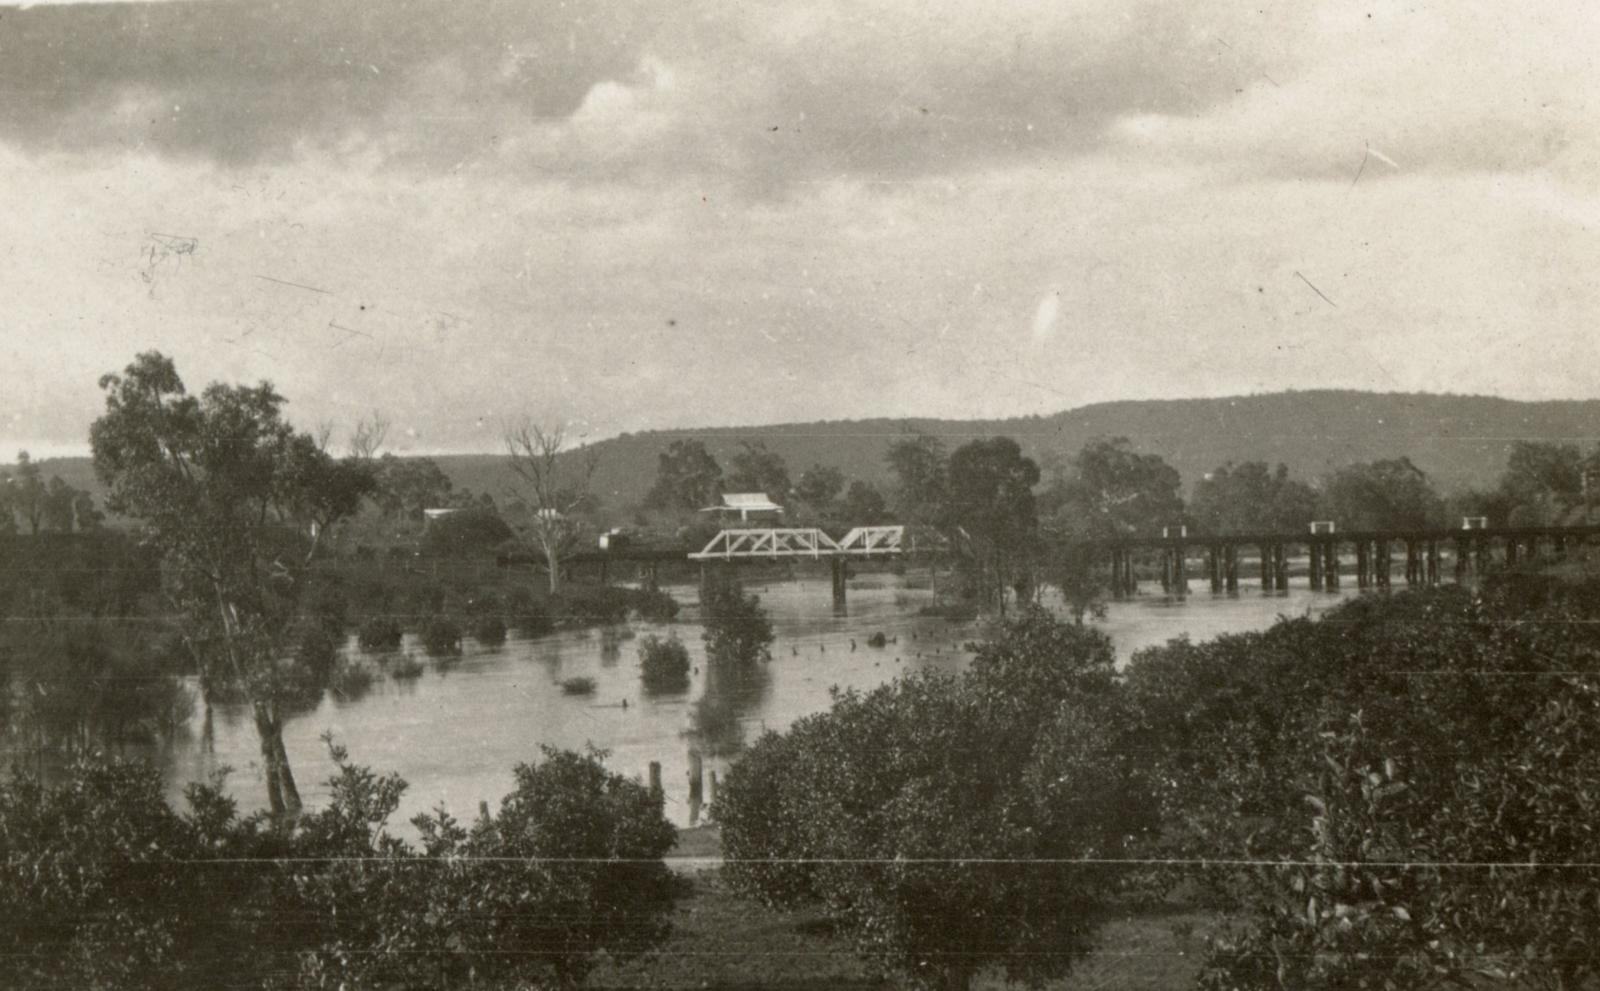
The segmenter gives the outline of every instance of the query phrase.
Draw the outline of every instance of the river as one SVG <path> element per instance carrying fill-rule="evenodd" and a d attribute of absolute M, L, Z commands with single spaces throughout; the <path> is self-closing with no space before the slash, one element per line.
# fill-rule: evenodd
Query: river
<path fill-rule="evenodd" d="M 722 776 L 739 745 L 827 707 L 833 687 L 869 689 L 907 671 L 959 671 L 971 656 L 965 645 L 980 634 L 980 625 L 917 615 L 933 599 L 925 584 L 888 574 L 871 574 L 850 582 L 848 616 L 834 615 L 826 578 L 749 584 L 770 613 L 777 638 L 769 661 L 737 679 L 716 678 L 705 662 L 693 586 L 667 589 L 685 605 L 683 620 L 669 625 L 635 624 L 621 637 L 596 631 L 570 631 L 483 648 L 469 640 L 458 659 L 430 660 L 409 636 L 401 650 L 426 661 L 420 676 L 394 677 L 395 662 L 372 662 L 379 673 L 368 691 L 349 699 L 330 693 L 317 708 L 287 721 L 284 741 L 307 804 L 325 802 L 333 766 L 322 738 L 327 733 L 359 764 L 401 775 L 409 784 L 394 824 L 406 834 L 410 817 L 443 804 L 460 820 L 475 817 L 480 800 L 495 805 L 512 788 L 514 765 L 538 759 L 541 747 L 605 749 L 611 769 L 643 780 L 651 762 L 660 762 L 668 816 L 679 826 L 696 823 L 704 811 L 689 802 L 690 751 L 701 753 L 705 770 Z M 1112 637 L 1122 664 L 1138 649 L 1185 635 L 1196 640 L 1269 626 L 1279 616 L 1322 612 L 1353 592 L 1314 592 L 1304 587 L 1268 595 L 1248 586 L 1231 596 L 1196 590 L 1185 601 L 1155 593 L 1112 604 L 1097 625 Z M 266 804 L 254 725 L 244 708 L 217 706 L 207 733 L 203 712 L 156 756 L 175 801 L 186 784 L 228 766 L 227 787 L 246 811 Z M 694 667 L 688 692 L 652 697 L 639 684 L 638 637 L 675 635 L 688 647 Z M 565 695 L 559 682 L 576 677 L 594 679 L 591 695 Z M 882 649 L 866 645 L 875 631 L 889 639 Z"/>

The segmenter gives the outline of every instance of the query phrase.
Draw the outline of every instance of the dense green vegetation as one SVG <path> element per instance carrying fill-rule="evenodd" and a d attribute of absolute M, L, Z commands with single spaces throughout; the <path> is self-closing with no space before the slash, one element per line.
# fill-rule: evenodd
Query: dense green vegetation
<path fill-rule="evenodd" d="M 600 959 L 624 959 L 658 944 L 667 933 L 666 916 L 680 891 L 661 859 L 674 840 L 657 794 L 606 771 L 599 756 L 547 750 L 540 761 L 515 768 L 516 786 L 493 813 L 463 825 L 442 809 L 415 819 L 419 847 L 385 831 L 406 783 L 352 764 L 340 748 L 331 747 L 336 766 L 328 807 L 303 815 L 292 834 L 269 828 L 261 817 L 242 817 L 214 786 L 190 786 L 186 813 L 166 806 L 155 770 L 141 764 L 82 760 L 61 783 L 47 787 L 23 773 L 0 785 L 0 980 L 7 987 L 151 989 L 179 987 L 358 988 L 572 986 Z"/>
<path fill-rule="evenodd" d="M 1032 977 L 1059 973 L 1084 953 L 1110 901 L 1161 897 L 1238 914 L 1239 923 L 1214 935 L 1199 986 L 1219 989 L 1488 986 L 1575 988 L 1599 977 L 1600 848 L 1590 827 L 1600 809 L 1600 746 L 1600 580 L 1513 573 L 1488 580 L 1480 590 L 1451 587 L 1356 600 L 1318 620 L 1284 620 L 1268 631 L 1147 649 L 1118 677 L 1097 634 L 1032 611 L 996 627 L 964 678 L 907 677 L 870 693 L 838 696 L 831 710 L 761 739 L 731 773 L 717 808 L 734 883 L 774 905 L 818 904 L 867 957 L 928 985 L 965 986 L 984 965 Z"/>

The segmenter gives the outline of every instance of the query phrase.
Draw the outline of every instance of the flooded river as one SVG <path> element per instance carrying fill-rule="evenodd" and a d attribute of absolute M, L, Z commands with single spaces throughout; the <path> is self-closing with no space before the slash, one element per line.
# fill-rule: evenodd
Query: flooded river
<path fill-rule="evenodd" d="M 461 820 L 475 817 L 480 800 L 494 805 L 511 789 L 513 765 L 537 759 L 541 746 L 604 749 L 611 769 L 644 779 L 651 762 L 660 762 L 669 818 L 679 825 L 691 825 L 703 812 L 689 804 L 690 751 L 701 754 L 706 772 L 721 775 L 741 744 L 827 707 L 831 688 L 872 688 L 906 671 L 957 671 L 971 658 L 964 645 L 979 634 L 979 625 L 917 615 L 933 594 L 886 573 L 851 581 L 848 616 L 834 616 L 827 579 L 748 584 L 770 612 L 777 637 L 770 659 L 744 678 L 718 678 L 705 663 L 693 586 L 667 589 L 685 605 L 682 621 L 668 625 L 633 624 L 626 633 L 567 632 L 487 648 L 468 640 L 459 658 L 426 660 L 421 675 L 394 677 L 395 663 L 369 658 L 379 676 L 359 697 L 328 696 L 318 707 L 287 722 L 284 740 L 307 804 L 324 802 L 332 766 L 321 738 L 327 732 L 359 763 L 400 775 L 409 783 L 395 826 L 442 803 Z M 1269 626 L 1278 616 L 1322 612 L 1353 592 L 1314 592 L 1303 587 L 1269 596 L 1247 586 L 1231 597 L 1196 590 L 1184 601 L 1153 593 L 1112 605 L 1098 625 L 1112 637 L 1122 664 L 1138 649 L 1185 635 L 1197 640 Z M 185 782 L 204 779 L 219 767 L 231 767 L 227 785 L 245 811 L 266 804 L 254 725 L 242 708 L 216 707 L 208 733 L 200 712 L 189 731 L 157 756 L 176 800 Z M 640 686 L 638 639 L 650 634 L 680 638 L 694 665 L 688 692 L 653 697 Z M 595 680 L 592 695 L 567 695 L 559 683 L 579 676 Z M 889 638 L 883 649 L 866 645 L 875 631 Z M 420 660 L 427 656 L 409 637 L 404 648 Z"/>

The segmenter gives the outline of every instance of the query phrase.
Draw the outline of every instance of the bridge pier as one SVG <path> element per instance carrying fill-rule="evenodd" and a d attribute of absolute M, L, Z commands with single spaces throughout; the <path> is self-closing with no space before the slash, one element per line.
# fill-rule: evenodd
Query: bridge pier
<path fill-rule="evenodd" d="M 1329 540 L 1324 546 L 1325 572 L 1324 587 L 1329 590 L 1337 589 L 1340 585 L 1340 562 L 1339 545 L 1337 540 Z"/>
<path fill-rule="evenodd" d="M 1288 590 L 1288 545 L 1278 541 L 1274 546 L 1274 566 L 1275 586 L 1277 590 L 1284 591 Z"/>
<path fill-rule="evenodd" d="M 1261 587 L 1264 592 L 1272 591 L 1274 586 L 1275 572 L 1272 565 L 1272 547 L 1270 543 L 1264 542 L 1258 545 L 1259 570 Z"/>
<path fill-rule="evenodd" d="M 1376 571 L 1375 575 L 1377 587 L 1387 590 L 1391 586 L 1392 568 L 1391 563 L 1390 542 L 1386 539 L 1379 539 L 1376 543 L 1376 549 L 1375 561 Z"/>
<path fill-rule="evenodd" d="M 842 614 L 847 610 L 847 595 L 848 561 L 840 556 L 830 560 L 832 585 L 832 602 L 835 613 Z"/>
<path fill-rule="evenodd" d="M 1324 584 L 1323 567 L 1323 545 L 1321 541 L 1313 540 L 1308 543 L 1309 573 L 1309 579 L 1311 590 L 1321 590 Z"/>
<path fill-rule="evenodd" d="M 1442 562 L 1439 541 L 1434 539 L 1428 539 L 1426 549 L 1426 583 L 1431 586 L 1439 584 L 1442 578 Z"/>
<path fill-rule="evenodd" d="M 1370 582 L 1370 546 L 1368 541 L 1364 539 L 1356 541 L 1356 559 L 1357 585 L 1358 589 L 1366 589 Z"/>
<path fill-rule="evenodd" d="M 1222 546 L 1216 543 L 1210 543 L 1207 549 L 1206 563 L 1211 589 L 1214 594 L 1219 593 L 1223 590 Z"/>
<path fill-rule="evenodd" d="M 1239 585 L 1238 548 L 1237 543 L 1229 541 L 1224 548 L 1224 562 L 1223 566 L 1225 591 L 1237 593 Z"/>
<path fill-rule="evenodd" d="M 1186 546 L 1179 544 L 1172 550 L 1174 567 L 1173 574 L 1174 592 L 1181 597 L 1187 596 L 1188 591 L 1187 556 Z"/>

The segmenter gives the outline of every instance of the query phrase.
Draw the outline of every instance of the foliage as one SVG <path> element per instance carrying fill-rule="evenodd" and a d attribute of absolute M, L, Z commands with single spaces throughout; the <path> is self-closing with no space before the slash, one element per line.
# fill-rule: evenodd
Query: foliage
<path fill-rule="evenodd" d="M 1593 473 L 1592 466 L 1586 464 L 1577 445 L 1517 441 L 1512 446 L 1497 490 L 1506 506 L 1502 524 L 1522 526 L 1557 525 L 1563 522 L 1571 511 L 1583 503 L 1586 493 L 1585 472 Z"/>
<path fill-rule="evenodd" d="M 580 696 L 593 694 L 598 686 L 594 678 L 586 676 L 575 676 L 560 680 L 559 685 L 563 694 Z"/>
<path fill-rule="evenodd" d="M 801 473 L 794 487 L 794 493 L 801 501 L 819 512 L 827 512 L 844 489 L 845 477 L 839 468 L 814 464 Z"/>
<path fill-rule="evenodd" d="M 1324 511 L 1343 530 L 1418 529 L 1441 525 L 1444 521 L 1444 503 L 1424 473 L 1406 457 L 1345 466 L 1334 472 L 1325 485 Z"/>
<path fill-rule="evenodd" d="M 686 691 L 689 684 L 690 660 L 688 651 L 684 644 L 674 637 L 666 638 L 647 636 L 640 641 L 639 650 L 641 677 L 646 691 L 653 693 L 670 693 Z"/>
<path fill-rule="evenodd" d="M 1319 495 L 1307 484 L 1290 478 L 1288 468 L 1282 463 L 1271 469 L 1265 462 L 1249 461 L 1238 464 L 1229 462 L 1213 470 L 1195 484 L 1189 508 L 1200 532 L 1206 534 L 1294 533 L 1305 532 L 1317 513 Z"/>
<path fill-rule="evenodd" d="M 480 644 L 486 646 L 497 646 L 503 644 L 507 637 L 507 630 L 505 622 L 497 616 L 481 616 L 474 620 L 471 629 L 472 636 Z"/>
<path fill-rule="evenodd" d="M 519 629 L 524 637 L 532 638 L 548 634 L 554 627 L 554 618 L 551 612 L 549 599 L 535 596 L 525 588 L 512 589 L 508 599 L 507 606 L 513 625 Z"/>
<path fill-rule="evenodd" d="M 907 524 L 933 524 L 937 522 L 945 498 L 946 466 L 947 455 L 943 442 L 929 435 L 915 434 L 896 441 L 889 446 L 885 459 L 894 478 L 890 499 L 896 517 Z"/>
<path fill-rule="evenodd" d="M 722 484 L 722 469 L 700 440 L 674 440 L 659 456 L 656 480 L 644 499 L 644 506 L 659 509 L 671 509 L 692 512 L 716 503 Z"/>
<path fill-rule="evenodd" d="M 474 507 L 459 510 L 428 522 L 424 530 L 419 546 L 420 553 L 432 557 L 453 557 L 482 556 L 493 551 L 513 536 L 513 531 L 493 509 Z"/>
<path fill-rule="evenodd" d="M 744 593 L 730 577 L 720 575 L 705 586 L 702 604 L 703 638 L 706 644 L 708 658 L 714 662 L 746 663 L 769 657 L 769 648 L 774 639 L 772 625 L 757 596 Z"/>
<path fill-rule="evenodd" d="M 307 435 L 294 432 L 283 415 L 284 400 L 267 382 L 254 387 L 212 384 L 198 397 L 188 394 L 171 360 L 153 351 L 139 355 L 124 373 L 101 378 L 107 406 L 90 430 L 96 472 L 109 488 L 112 509 L 141 520 L 164 556 L 165 591 L 185 620 L 186 641 L 209 685 L 224 685 L 248 698 L 261 743 L 272 813 L 292 817 L 301 805 L 282 739 L 283 707 L 303 696 L 304 673 L 295 671 L 288 643 L 304 576 L 324 533 L 340 519 L 353 513 L 372 482 L 365 463 L 336 463 Z"/>
<path fill-rule="evenodd" d="M 1283 987 L 1416 986 L 1488 975 L 1536 986 L 1575 987 L 1599 972 L 1600 955 L 1582 934 L 1600 931 L 1595 871 L 1567 866 L 1600 863 L 1600 845 L 1587 825 L 1600 808 L 1594 783 L 1600 767 L 1600 649 L 1589 630 L 1600 617 L 1600 582 L 1565 582 L 1534 574 L 1487 580 L 1479 592 L 1450 588 L 1351 602 L 1319 621 L 1291 620 L 1262 633 L 1141 652 L 1128 672 L 1128 712 L 1150 758 L 1149 778 L 1161 784 L 1167 855 L 1291 863 L 1259 874 L 1228 871 L 1224 893 L 1262 920 L 1258 927 L 1223 941 L 1213 962 L 1219 987 Z M 1309 795 L 1315 847 L 1303 847 Z"/>
<path fill-rule="evenodd" d="M 764 441 L 741 441 L 740 448 L 730 459 L 731 470 L 726 480 L 725 489 L 737 492 L 760 492 L 775 500 L 786 500 L 791 488 L 791 483 L 787 468 L 781 457 L 768 449 Z"/>
<path fill-rule="evenodd" d="M 445 655 L 457 653 L 461 650 L 462 630 L 460 623 L 452 617 L 440 615 L 430 618 L 422 631 L 421 640 L 426 651 L 433 655 Z"/>
<path fill-rule="evenodd" d="M 1089 536 L 1159 535 L 1163 527 L 1182 522 L 1184 507 L 1180 494 L 1181 476 L 1158 455 L 1136 453 L 1127 437 L 1094 440 L 1074 456 L 1066 472 L 1053 480 L 1041 501 L 1041 511 L 1049 517 L 1075 516 L 1081 518 L 1076 528 Z"/>
<path fill-rule="evenodd" d="M 979 968 L 998 963 L 1014 978 L 1037 980 L 1062 973 L 1088 949 L 1096 909 L 1116 879 L 1104 863 L 1147 825 L 1138 776 L 1126 756 L 1114 714 L 1102 702 L 1110 686 L 1110 647 L 1104 637 L 1030 610 L 1015 622 L 997 626 L 967 675 L 958 679 L 923 673 L 863 694 L 838 694 L 829 712 L 801 719 L 786 735 L 767 734 L 732 769 L 717 802 L 730 878 L 742 888 L 777 906 L 818 900 L 839 920 L 864 954 L 897 969 L 919 984 L 965 988 Z"/>
<path fill-rule="evenodd" d="M 373 462 L 375 482 L 374 502 L 384 518 L 408 520 L 421 523 L 424 509 L 444 507 L 450 503 L 453 483 L 432 459 L 411 457 L 401 458 L 389 453 Z"/>
<path fill-rule="evenodd" d="M 397 622 L 391 618 L 383 616 L 372 616 L 363 622 L 358 632 L 358 642 L 363 650 L 374 652 L 392 651 L 398 649 L 402 640 L 402 632 Z"/>
<path fill-rule="evenodd" d="M 839 513 L 849 523 L 854 526 L 874 525 L 883 521 L 888 513 L 887 501 L 881 492 L 871 484 L 860 480 L 853 480 L 845 493 Z"/>
<path fill-rule="evenodd" d="M 958 563 L 973 576 L 981 601 L 1004 607 L 1006 589 L 1015 587 L 1020 597 L 1029 590 L 1032 575 L 1030 557 L 1037 539 L 1037 519 L 1033 488 L 1040 480 L 1038 464 L 1023 456 L 1017 443 L 1006 436 L 971 441 L 951 453 L 946 471 L 945 498 L 937 521 L 958 556 Z"/>

